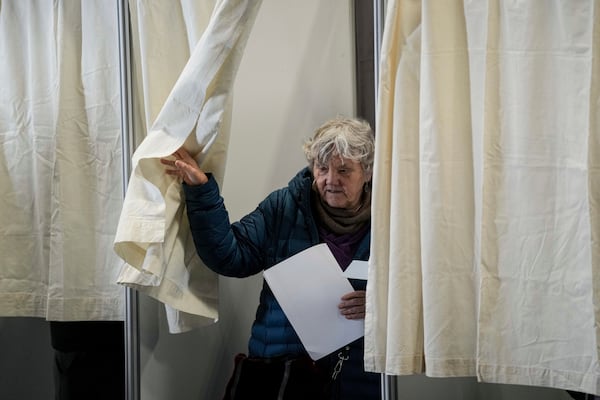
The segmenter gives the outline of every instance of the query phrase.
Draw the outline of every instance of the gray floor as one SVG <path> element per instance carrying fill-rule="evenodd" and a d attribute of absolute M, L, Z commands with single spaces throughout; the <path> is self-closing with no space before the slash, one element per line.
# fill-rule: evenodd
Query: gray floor
<path fill-rule="evenodd" d="M 52 400 L 54 395 L 53 370 L 53 353 L 50 342 L 49 324 L 42 319 L 28 318 L 13 318 L 5 317 L 0 319 L 0 400 Z M 497 400 L 529 400 L 533 399 L 556 400 L 572 400 L 565 391 L 556 389 L 510 385 L 479 384 L 474 378 L 430 378 L 423 376 L 404 376 L 397 378 L 395 389 L 398 400 L 425 400 L 454 399 L 459 400 L 474 399 Z M 600 399 L 598 396 L 588 396 L 587 400 Z"/>
<path fill-rule="evenodd" d="M 14 317 L 1 317 L 0 322 L 0 400 L 51 400 L 54 396 L 53 369 L 53 353 L 50 340 L 49 323 L 42 319 Z"/>

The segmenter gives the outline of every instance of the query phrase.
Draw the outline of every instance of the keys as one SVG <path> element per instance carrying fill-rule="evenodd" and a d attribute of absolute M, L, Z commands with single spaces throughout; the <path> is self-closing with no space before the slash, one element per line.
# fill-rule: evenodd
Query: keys
<path fill-rule="evenodd" d="M 345 361 L 349 359 L 348 351 L 350 346 L 346 346 L 344 350 L 340 351 L 337 355 L 338 356 L 338 360 L 334 368 L 332 376 L 332 380 L 335 380 L 341 371 L 343 366 L 344 361 Z"/>

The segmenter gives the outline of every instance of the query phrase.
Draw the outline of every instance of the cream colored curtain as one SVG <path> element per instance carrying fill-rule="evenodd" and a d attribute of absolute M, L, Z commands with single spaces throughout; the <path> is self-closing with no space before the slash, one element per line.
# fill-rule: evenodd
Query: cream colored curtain
<path fill-rule="evenodd" d="M 124 318 L 123 288 L 115 283 L 123 262 L 111 251 L 122 199 L 118 38 L 116 4 L 102 0 L 82 1 L 34 1 L 2 0 L 0 6 L 0 166 L 0 315 L 40 317 L 50 320 L 120 320 Z"/>
<path fill-rule="evenodd" d="M 366 369 L 394 375 L 421 373 L 436 377 L 477 376 L 480 381 L 554 387 L 600 394 L 600 372 L 598 340 L 600 279 L 600 122 L 596 114 L 599 108 L 600 2 L 592 0 L 547 0 L 415 1 L 389 0 L 381 55 L 373 197 L 373 234 L 368 286 L 365 346 Z"/>
<path fill-rule="evenodd" d="M 136 42 L 135 55 L 142 61 L 136 62 L 138 75 L 136 95 L 142 101 L 138 109 L 138 131 L 143 139 L 133 155 L 132 171 L 115 238 L 115 250 L 126 263 L 119 277 L 119 282 L 157 299 L 166 305 L 169 328 L 172 333 L 182 332 L 214 322 L 218 317 L 218 276 L 203 265 L 197 254 L 189 229 L 182 193 L 181 182 L 165 174 L 160 158 L 169 156 L 181 146 L 185 146 L 204 168 L 214 173 L 216 179 L 222 182 L 229 133 L 231 88 L 261 0 L 218 0 L 211 11 L 207 9 L 208 2 L 182 0 L 178 3 L 139 0 L 130 2 L 133 11 Z"/>
<path fill-rule="evenodd" d="M 145 158 L 146 168 L 132 171 L 132 177 L 146 180 L 163 190 L 157 203 L 168 203 L 166 219 L 163 208 L 158 225 L 151 223 L 155 196 L 123 201 L 122 187 L 118 34 L 116 4 L 102 0 L 75 2 L 55 1 L 0 1 L 0 82 L 0 182 L 2 190 L 0 201 L 0 316 L 33 316 L 56 320 L 99 320 L 124 319 L 123 288 L 117 282 L 131 286 L 166 303 L 171 330 L 184 331 L 217 318 L 217 277 L 201 265 L 186 229 L 181 200 L 176 182 L 164 180 L 163 168 L 156 169 L 157 155 L 165 156 L 184 143 L 220 181 L 223 177 L 229 129 L 229 91 L 260 1 L 130 0 L 134 80 L 134 135 L 142 148 L 133 164 Z M 146 219 L 142 227 L 129 221 L 121 223 L 121 234 L 117 239 L 122 207 L 130 218 Z M 161 131 L 145 141 L 147 131 Z M 188 62 L 196 49 L 195 65 Z M 146 213 L 136 208 L 145 201 Z M 112 249 L 116 240 L 119 257 Z M 149 245 L 152 251 L 145 257 Z"/>

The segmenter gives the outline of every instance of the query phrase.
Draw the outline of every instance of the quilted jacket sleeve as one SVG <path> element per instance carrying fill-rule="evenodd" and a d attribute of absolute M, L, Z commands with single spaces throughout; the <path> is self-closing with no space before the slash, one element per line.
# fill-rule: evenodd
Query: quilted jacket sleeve
<path fill-rule="evenodd" d="M 232 225 L 215 179 L 209 174 L 209 180 L 206 184 L 199 186 L 183 185 L 185 194 L 188 218 L 190 223 L 190 227 L 198 255 L 207 266 L 218 274 L 233 277 L 245 277 L 258 273 L 264 269 L 265 257 L 265 248 L 267 241 L 268 230 L 266 226 L 265 212 L 269 207 L 268 199 L 262 202 L 260 207 Z"/>

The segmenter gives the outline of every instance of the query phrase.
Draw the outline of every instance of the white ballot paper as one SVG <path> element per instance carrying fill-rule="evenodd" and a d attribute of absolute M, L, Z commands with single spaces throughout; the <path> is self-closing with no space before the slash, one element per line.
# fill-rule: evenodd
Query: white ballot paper
<path fill-rule="evenodd" d="M 367 280 L 368 278 L 368 261 L 358 260 L 353 260 L 347 268 L 343 273 L 344 276 L 348 278 L 354 279 Z"/>
<path fill-rule="evenodd" d="M 287 259 L 264 271 L 264 277 L 311 358 L 316 361 L 364 335 L 364 320 L 349 320 L 342 316 L 338 308 L 342 296 L 354 290 L 348 279 L 344 276 L 340 267 L 327 245 L 323 243 L 307 249 Z"/>

